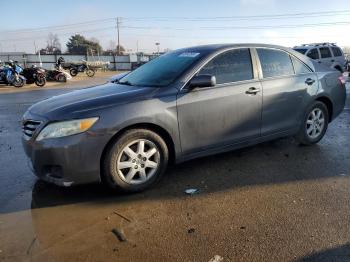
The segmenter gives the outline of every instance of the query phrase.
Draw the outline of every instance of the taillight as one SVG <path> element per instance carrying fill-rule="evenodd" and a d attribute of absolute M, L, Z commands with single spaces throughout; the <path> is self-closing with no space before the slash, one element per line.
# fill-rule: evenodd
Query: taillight
<path fill-rule="evenodd" d="M 345 86 L 346 84 L 346 80 L 344 76 L 342 75 L 338 77 L 339 80 L 342 85 Z"/>

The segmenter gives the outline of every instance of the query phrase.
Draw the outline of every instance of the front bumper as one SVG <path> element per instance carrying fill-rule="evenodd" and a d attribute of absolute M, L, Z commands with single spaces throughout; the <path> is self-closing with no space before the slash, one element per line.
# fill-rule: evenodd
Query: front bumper
<path fill-rule="evenodd" d="M 48 139 L 37 142 L 34 137 L 29 139 L 25 136 L 22 137 L 22 143 L 26 154 L 29 158 L 35 175 L 41 179 L 60 186 L 67 186 L 97 182 L 100 182 L 100 161 L 105 143 L 99 136 L 95 136 L 88 132 L 85 133 L 59 138 Z"/>

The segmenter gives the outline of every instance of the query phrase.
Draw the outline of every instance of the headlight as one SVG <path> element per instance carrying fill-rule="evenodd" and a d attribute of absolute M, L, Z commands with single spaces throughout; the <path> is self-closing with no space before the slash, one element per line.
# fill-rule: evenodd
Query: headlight
<path fill-rule="evenodd" d="M 55 138 L 68 136 L 81 133 L 86 131 L 93 126 L 94 123 L 100 118 L 96 117 L 95 117 L 93 118 L 82 119 L 76 120 L 72 120 L 53 123 L 48 125 L 41 131 L 36 139 L 38 141 L 40 141 L 47 138 Z"/>

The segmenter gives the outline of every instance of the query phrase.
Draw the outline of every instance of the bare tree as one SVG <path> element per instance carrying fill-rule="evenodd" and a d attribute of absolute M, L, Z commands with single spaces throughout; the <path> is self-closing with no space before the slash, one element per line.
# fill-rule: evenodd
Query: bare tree
<path fill-rule="evenodd" d="M 40 50 L 41 54 L 61 54 L 61 45 L 58 37 L 57 34 L 49 33 L 47 40 L 47 44 L 46 48 Z"/>
<path fill-rule="evenodd" d="M 344 54 L 349 55 L 350 55 L 350 46 L 346 46 L 342 48 L 344 53 Z"/>

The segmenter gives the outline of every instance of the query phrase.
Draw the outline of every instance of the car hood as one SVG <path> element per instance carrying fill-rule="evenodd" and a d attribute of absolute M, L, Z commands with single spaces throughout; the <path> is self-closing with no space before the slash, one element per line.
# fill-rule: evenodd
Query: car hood
<path fill-rule="evenodd" d="M 128 103 L 143 99 L 146 99 L 153 96 L 157 89 L 158 88 L 146 87 L 138 87 L 123 85 L 112 83 L 106 83 L 106 84 L 74 91 L 61 95 L 55 96 L 37 103 L 29 108 L 29 113 L 43 117 L 49 120 L 58 120 L 70 118 L 76 118 L 104 108 L 111 107 L 121 104 Z"/>

